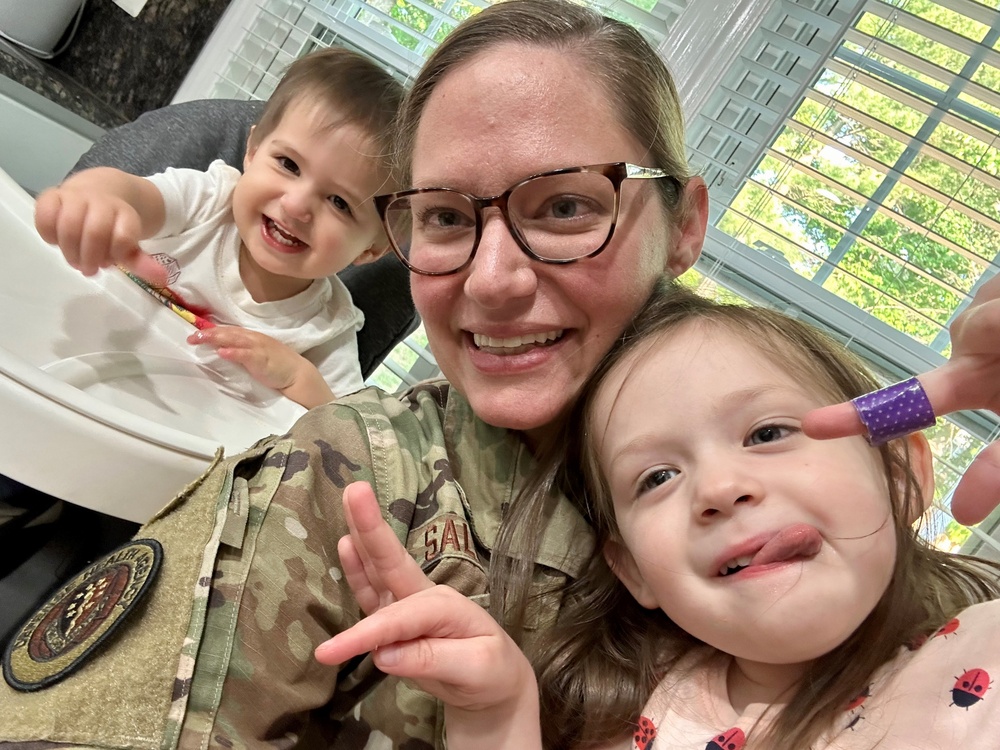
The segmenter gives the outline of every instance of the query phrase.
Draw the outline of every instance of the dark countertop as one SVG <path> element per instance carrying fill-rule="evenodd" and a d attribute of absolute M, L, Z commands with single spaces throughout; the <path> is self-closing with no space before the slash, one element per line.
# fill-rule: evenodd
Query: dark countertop
<path fill-rule="evenodd" d="M 74 38 L 66 50 L 51 60 L 40 60 L 5 43 L 0 44 L 0 73 L 103 128 L 109 128 L 133 120 L 144 112 L 168 104 L 227 6 L 231 0 L 149 0 L 136 19 L 109 0 L 88 0 Z"/>

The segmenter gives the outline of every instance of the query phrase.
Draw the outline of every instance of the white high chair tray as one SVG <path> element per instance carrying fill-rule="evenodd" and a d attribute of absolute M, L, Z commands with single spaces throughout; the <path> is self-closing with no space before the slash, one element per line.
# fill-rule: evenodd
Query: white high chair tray
<path fill-rule="evenodd" d="M 133 521 L 145 521 L 207 467 L 220 446 L 228 455 L 243 450 L 265 435 L 285 432 L 305 410 L 279 394 L 250 381 L 243 369 L 217 359 L 208 365 L 196 361 L 194 348 L 185 341 L 193 327 L 113 269 L 88 279 L 67 265 L 59 251 L 40 240 L 33 226 L 34 200 L 0 169 L 0 226 L 4 239 L 0 252 L 0 437 L 0 474 L 65 500 Z"/>

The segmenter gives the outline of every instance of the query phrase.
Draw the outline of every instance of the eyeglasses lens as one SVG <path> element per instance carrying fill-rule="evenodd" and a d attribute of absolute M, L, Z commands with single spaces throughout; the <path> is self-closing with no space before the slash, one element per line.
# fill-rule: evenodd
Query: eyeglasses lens
<path fill-rule="evenodd" d="M 612 181 L 599 172 L 572 172 L 563 174 L 539 176 L 519 184 L 509 195 L 507 210 L 512 231 L 538 258 L 557 261 L 572 260 L 590 255 L 606 242 L 615 218 L 616 191 Z M 474 251 L 477 235 L 476 204 L 462 193 L 442 189 L 422 192 L 396 199 L 386 209 L 386 219 L 396 246 L 408 251 L 408 262 L 417 270 L 439 273 L 451 271 L 462 266 Z"/>

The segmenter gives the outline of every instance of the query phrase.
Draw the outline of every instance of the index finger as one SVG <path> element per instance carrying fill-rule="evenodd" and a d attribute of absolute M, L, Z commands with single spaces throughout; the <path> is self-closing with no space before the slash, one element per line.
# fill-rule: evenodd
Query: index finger
<path fill-rule="evenodd" d="M 166 268 L 149 255 L 136 247 L 121 260 L 122 264 L 137 276 L 147 281 L 155 287 L 165 286 L 168 280 Z"/>
<path fill-rule="evenodd" d="M 940 372 L 946 365 L 927 374 L 902 381 L 863 395 L 850 401 L 810 411 L 803 418 L 802 429 L 808 436 L 818 439 L 826 439 L 862 435 L 875 446 L 934 425 L 937 412 L 948 413 L 950 407 L 935 410 L 934 401 L 948 403 L 949 397 L 934 397 L 935 385 L 947 386 L 946 378 L 940 378 Z M 948 389 L 937 389 L 947 394 Z"/>
<path fill-rule="evenodd" d="M 56 223 L 61 205 L 61 197 L 57 188 L 51 188 L 40 193 L 36 199 L 34 213 L 35 226 L 41 238 L 48 243 L 53 244 L 57 241 Z"/>
<path fill-rule="evenodd" d="M 804 415 L 802 426 L 804 433 L 810 437 L 817 439 L 829 439 L 865 434 L 865 428 L 851 402 L 842 403 L 813 410 Z"/>
<path fill-rule="evenodd" d="M 390 594 L 396 601 L 433 586 L 414 559 L 410 555 L 383 518 L 381 509 L 371 487 L 366 482 L 355 482 L 345 488 L 343 499 L 344 510 L 354 547 L 363 565 L 368 578 L 374 587 Z"/>

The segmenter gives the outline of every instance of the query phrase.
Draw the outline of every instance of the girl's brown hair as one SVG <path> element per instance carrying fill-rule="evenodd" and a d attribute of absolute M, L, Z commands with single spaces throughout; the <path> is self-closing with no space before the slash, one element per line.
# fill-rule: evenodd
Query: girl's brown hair
<path fill-rule="evenodd" d="M 489 7 L 460 24 L 431 55 L 412 84 L 401 111 L 397 136 L 398 170 L 406 184 L 411 180 L 410 168 L 415 137 L 424 108 L 440 81 L 451 71 L 466 64 L 488 50 L 510 43 L 556 49 L 578 59 L 582 71 L 589 72 L 597 86 L 603 87 L 608 100 L 619 114 L 620 124 L 637 142 L 648 148 L 648 166 L 663 169 L 683 183 L 689 178 L 684 139 L 683 118 L 675 85 L 661 58 L 634 28 L 567 0 L 508 0 Z M 667 211 L 677 206 L 675 189 L 669 180 L 656 180 Z"/>
<path fill-rule="evenodd" d="M 691 647 L 703 645 L 672 623 L 662 611 L 642 608 L 612 573 L 603 555 L 597 552 L 579 578 L 567 586 L 557 626 L 544 633 L 531 656 L 538 672 L 547 748 L 586 748 L 631 734 L 653 688 Z M 768 729 L 750 734 L 748 747 L 795 750 L 812 745 L 867 685 L 874 671 L 894 657 L 900 647 L 926 637 L 959 611 L 975 603 L 1000 597 L 996 564 L 936 550 L 919 537 L 911 522 L 925 507 L 903 440 L 879 448 L 888 483 L 897 544 L 894 574 L 880 602 L 848 640 L 813 663 L 784 708 L 777 710 Z M 620 541 L 610 491 L 601 473 L 593 441 L 601 429 L 592 412 L 594 398 L 607 376 L 631 355 L 656 345 L 665 335 L 691 323 L 725 329 L 767 350 L 803 382 L 810 382 L 832 403 L 854 398 L 879 387 L 858 359 L 817 329 L 770 309 L 713 303 L 667 281 L 656 288 L 650 299 L 589 380 L 562 435 L 564 445 L 547 447 L 547 468 L 513 505 L 513 516 L 542 518 L 555 490 L 567 493 L 594 528 L 598 551 L 611 541 Z M 493 579 L 491 597 L 503 602 L 503 614 L 523 617 L 523 599 L 506 593 L 504 581 Z M 537 542 L 524 538 L 506 547 L 506 553 L 520 556 Z"/>

